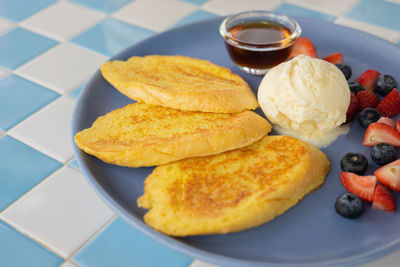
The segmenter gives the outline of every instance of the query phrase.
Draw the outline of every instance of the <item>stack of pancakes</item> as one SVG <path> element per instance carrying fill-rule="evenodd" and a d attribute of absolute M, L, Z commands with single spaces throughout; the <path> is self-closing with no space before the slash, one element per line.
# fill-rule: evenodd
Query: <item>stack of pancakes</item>
<path fill-rule="evenodd" d="M 91 127 L 76 134 L 75 142 L 84 151 L 108 163 L 124 166 L 135 167 L 160 165 L 145 179 L 144 195 L 138 199 L 138 206 L 151 210 L 144 215 L 145 222 L 158 231 L 175 236 L 235 232 L 265 223 L 293 206 L 307 194 L 322 185 L 329 170 L 329 162 L 324 154 L 316 148 L 295 138 L 284 136 L 267 136 L 272 127 L 266 120 L 250 110 L 258 107 L 257 100 L 246 82 L 228 69 L 203 60 L 180 56 L 153 56 L 133 57 L 126 61 L 114 61 L 105 63 L 101 68 L 103 77 L 122 93 L 138 102 L 126 106 L 98 118 Z"/>

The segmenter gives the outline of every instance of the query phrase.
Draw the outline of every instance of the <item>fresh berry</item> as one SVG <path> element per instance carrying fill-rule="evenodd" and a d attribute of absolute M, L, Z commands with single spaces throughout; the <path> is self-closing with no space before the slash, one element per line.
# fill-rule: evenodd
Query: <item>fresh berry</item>
<path fill-rule="evenodd" d="M 342 172 L 344 171 L 340 172 L 340 179 L 342 184 L 348 192 L 355 194 L 363 200 L 368 201 L 372 201 L 374 194 L 376 183 L 377 180 L 375 176 L 360 176 L 354 173 L 348 172 Z"/>
<path fill-rule="evenodd" d="M 358 119 L 361 125 L 366 128 L 372 123 L 373 123 L 379 120 L 381 116 L 379 112 L 375 109 L 371 108 L 365 108 L 367 109 L 363 109 L 358 115 Z"/>
<path fill-rule="evenodd" d="M 309 38 L 305 37 L 299 37 L 295 42 L 292 47 L 292 50 L 290 55 L 289 58 L 293 58 L 301 54 L 316 58 L 317 56 L 316 50 L 313 44 Z"/>
<path fill-rule="evenodd" d="M 379 182 L 386 186 L 395 191 L 400 191 L 400 159 L 397 160 L 392 162 L 386 165 L 381 167 L 374 172 L 374 175 L 378 178 Z"/>
<path fill-rule="evenodd" d="M 365 90 L 373 92 L 374 91 L 375 83 L 376 80 L 380 74 L 380 73 L 375 70 L 369 69 L 364 72 L 359 76 L 355 79 L 355 80 L 364 86 Z"/>
<path fill-rule="evenodd" d="M 373 146 L 370 152 L 372 160 L 376 163 L 380 165 L 384 165 L 396 160 L 396 155 L 397 153 L 396 148 L 389 144 L 384 143 L 380 143 Z"/>
<path fill-rule="evenodd" d="M 375 90 L 380 94 L 384 96 L 385 96 L 391 92 L 393 90 L 391 89 L 397 88 L 397 84 L 398 84 L 396 80 L 393 76 L 389 75 L 379 75 L 375 83 Z"/>
<path fill-rule="evenodd" d="M 396 127 L 397 131 L 399 131 L 400 133 L 400 118 L 397 122 Z"/>
<path fill-rule="evenodd" d="M 351 67 L 349 65 L 343 64 L 335 64 L 344 75 L 347 81 L 351 76 L 352 72 L 352 71 Z"/>
<path fill-rule="evenodd" d="M 349 218 L 356 218 L 361 216 L 363 212 L 363 203 L 361 199 L 357 196 L 353 194 L 349 193 L 345 193 L 340 195 L 337 199 L 335 203 L 335 209 L 338 214 L 344 217 Z"/>
<path fill-rule="evenodd" d="M 364 91 L 365 90 L 364 86 L 363 86 L 358 82 L 354 82 L 354 81 L 352 82 L 348 82 L 349 87 L 351 92 L 355 94 L 356 94 L 361 91 Z"/>
<path fill-rule="evenodd" d="M 395 202 L 393 197 L 391 193 L 383 186 L 379 184 L 376 187 L 375 193 L 373 199 L 372 208 L 390 212 L 394 212 L 395 210 Z"/>
<path fill-rule="evenodd" d="M 380 101 L 379 99 L 373 92 L 369 91 L 361 91 L 356 94 L 356 96 L 359 101 L 359 109 L 362 110 L 366 108 L 376 108 L 378 105 Z"/>
<path fill-rule="evenodd" d="M 357 174 L 360 175 L 364 174 L 364 173 L 368 166 L 368 162 L 366 158 L 362 154 L 356 153 L 346 153 L 342 158 L 340 163 L 342 171 L 348 172 L 352 172 Z"/>
<path fill-rule="evenodd" d="M 381 114 L 382 116 L 389 117 L 394 117 L 400 113 L 400 93 L 396 90 L 398 89 L 393 89 L 379 104 L 376 108 Z"/>
<path fill-rule="evenodd" d="M 377 145 L 375 144 L 385 143 L 398 147 L 400 146 L 400 132 L 388 125 L 380 123 L 373 123 L 368 126 L 368 127 L 365 133 L 363 141 L 363 145 L 370 146 Z"/>
<path fill-rule="evenodd" d="M 396 123 L 393 119 L 386 117 L 382 117 L 376 122 L 386 124 L 394 128 L 396 128 Z"/>
<path fill-rule="evenodd" d="M 327 61 L 333 64 L 342 64 L 343 62 L 343 55 L 340 53 L 335 53 L 331 54 L 323 58 L 323 60 Z"/>
<path fill-rule="evenodd" d="M 352 121 L 356 115 L 359 109 L 359 102 L 357 97 L 352 93 L 351 92 L 351 97 L 349 106 L 347 110 L 346 117 L 346 121 L 345 123 Z"/>

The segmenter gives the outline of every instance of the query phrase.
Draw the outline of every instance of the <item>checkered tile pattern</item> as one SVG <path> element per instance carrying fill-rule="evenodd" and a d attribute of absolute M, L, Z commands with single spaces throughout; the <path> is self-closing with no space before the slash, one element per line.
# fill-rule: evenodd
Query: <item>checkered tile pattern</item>
<path fill-rule="evenodd" d="M 159 32 L 185 24 L 247 10 L 273 10 L 281 13 L 315 18 L 347 26 L 379 36 L 393 43 L 400 44 L 400 0 L 394 0 L 229 0 L 35 0 L 0 0 L 0 266 L 60 266 L 64 267 L 93 266 L 143 266 L 206 267 L 211 265 L 190 258 L 163 246 L 141 234 L 115 215 L 91 188 L 82 174 L 73 154 L 69 129 L 72 113 L 76 100 L 89 77 L 111 56 L 132 45 Z M 364 266 L 398 266 L 400 255 L 399 251 Z"/>

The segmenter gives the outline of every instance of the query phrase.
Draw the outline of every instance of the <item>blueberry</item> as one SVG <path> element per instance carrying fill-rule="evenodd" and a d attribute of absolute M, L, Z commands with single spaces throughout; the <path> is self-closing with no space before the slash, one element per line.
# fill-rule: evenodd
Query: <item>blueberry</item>
<path fill-rule="evenodd" d="M 397 82 L 395 78 L 393 76 L 389 75 L 379 75 L 375 83 L 375 90 L 380 94 L 384 96 L 385 96 L 391 92 L 393 88 L 397 88 Z"/>
<path fill-rule="evenodd" d="M 358 119 L 361 125 L 366 128 L 370 125 L 369 124 L 373 123 L 379 120 L 381 116 L 381 115 L 376 109 L 370 108 L 364 108 L 358 115 Z"/>
<path fill-rule="evenodd" d="M 348 82 L 349 87 L 352 93 L 356 94 L 360 91 L 364 91 L 365 89 L 363 85 L 362 85 L 358 82 L 352 81 L 354 82 Z"/>
<path fill-rule="evenodd" d="M 342 72 L 347 80 L 351 77 L 352 73 L 352 70 L 350 66 L 345 64 L 335 64 Z"/>
<path fill-rule="evenodd" d="M 365 172 L 368 166 L 368 162 L 366 158 L 362 154 L 356 153 L 346 153 L 342 158 L 340 163 L 341 167 L 342 170 L 346 172 L 352 172 L 361 175 Z"/>
<path fill-rule="evenodd" d="M 349 193 L 345 193 L 340 195 L 337 199 L 335 203 L 335 209 L 338 214 L 344 217 L 349 218 L 356 218 L 361 216 L 363 212 L 363 203 L 361 199 L 357 196 L 353 194 Z"/>
<path fill-rule="evenodd" d="M 393 161 L 396 160 L 396 156 L 397 152 L 395 147 L 389 144 L 384 143 L 380 143 L 373 146 L 370 152 L 371 153 L 371 157 L 374 162 L 380 165 L 384 165 Z"/>

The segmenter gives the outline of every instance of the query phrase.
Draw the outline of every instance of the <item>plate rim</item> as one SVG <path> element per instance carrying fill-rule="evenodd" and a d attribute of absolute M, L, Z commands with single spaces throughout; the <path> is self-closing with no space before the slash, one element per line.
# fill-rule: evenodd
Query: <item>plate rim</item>
<path fill-rule="evenodd" d="M 378 248 L 354 256 L 325 261 L 318 261 L 304 263 L 280 262 L 271 262 L 246 260 L 223 255 L 216 253 L 206 251 L 189 245 L 178 242 L 176 238 L 165 235 L 153 229 L 143 222 L 137 219 L 120 205 L 101 185 L 90 171 L 84 162 L 82 155 L 85 153 L 77 147 L 74 141 L 74 136 L 78 131 L 78 124 L 77 120 L 79 111 L 82 107 L 83 97 L 88 91 L 91 85 L 98 77 L 102 77 L 101 72 L 99 67 L 86 83 L 79 96 L 73 110 L 71 125 L 71 137 L 75 156 L 82 171 L 89 184 L 106 204 L 119 216 L 126 222 L 142 233 L 165 246 L 175 250 L 191 257 L 195 260 L 197 259 L 224 266 L 247 266 L 250 264 L 253 266 L 266 266 L 270 265 L 277 266 L 340 266 L 354 266 L 374 260 L 400 249 L 400 237 L 399 239 Z M 227 16 L 219 16 L 219 17 L 198 21 L 179 26 L 156 34 L 130 46 L 113 56 L 107 59 L 107 61 L 124 58 L 123 55 L 134 48 L 152 40 L 158 38 L 162 35 L 168 35 L 172 33 L 181 31 L 199 24 L 221 21 Z M 326 25 L 334 26 L 371 39 L 377 42 L 381 42 L 400 50 L 399 46 L 387 40 L 372 34 L 355 29 L 347 26 L 325 21 L 302 16 L 290 16 L 298 20 L 304 20 Z"/>

